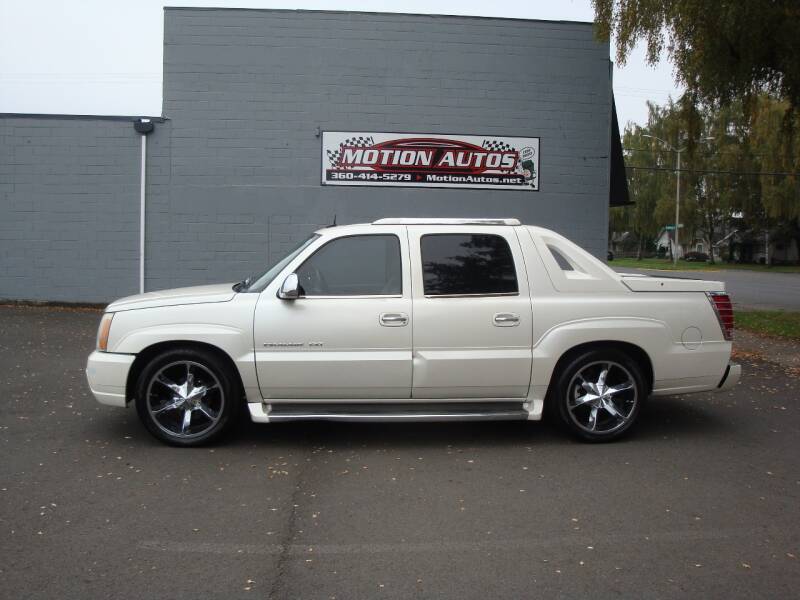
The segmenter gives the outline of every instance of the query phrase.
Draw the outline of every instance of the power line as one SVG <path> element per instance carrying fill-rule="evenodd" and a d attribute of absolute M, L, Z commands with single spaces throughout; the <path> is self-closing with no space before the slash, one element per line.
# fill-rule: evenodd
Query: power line
<path fill-rule="evenodd" d="M 623 148 L 624 151 L 629 152 L 643 152 L 650 153 L 665 152 L 669 152 L 673 153 L 676 151 L 667 149 L 631 148 Z M 740 153 L 732 151 L 715 150 L 707 154 L 714 155 L 737 155 Z M 759 157 L 768 156 L 768 154 L 756 153 L 751 153 L 748 155 L 755 157 Z"/>
<path fill-rule="evenodd" d="M 679 170 L 683 173 L 725 174 L 771 176 L 800 176 L 800 173 L 794 172 L 772 172 L 750 171 L 717 170 L 703 169 L 688 169 L 682 168 Z M 661 167 L 652 167 L 630 166 L 626 165 L 625 168 L 635 170 L 660 171 L 675 172 L 675 168 Z"/>

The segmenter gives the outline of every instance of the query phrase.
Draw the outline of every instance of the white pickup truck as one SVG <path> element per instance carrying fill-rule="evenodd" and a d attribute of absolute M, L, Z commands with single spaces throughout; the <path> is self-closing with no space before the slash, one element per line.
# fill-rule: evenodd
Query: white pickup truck
<path fill-rule="evenodd" d="M 383 219 L 373 223 L 320 229 L 265 273 L 239 283 L 201 286 L 147 293 L 118 300 L 108 306 L 100 324 L 96 349 L 88 359 L 87 374 L 92 392 L 101 403 L 123 407 L 133 402 L 145 426 L 156 438 L 173 445 L 190 446 L 208 442 L 225 431 L 245 404 L 256 423 L 311 419 L 373 421 L 541 419 L 544 409 L 578 437 L 591 441 L 613 440 L 631 429 L 648 397 L 732 388 L 740 377 L 740 366 L 730 363 L 733 316 L 731 304 L 721 282 L 618 274 L 560 234 L 511 219 Z"/>

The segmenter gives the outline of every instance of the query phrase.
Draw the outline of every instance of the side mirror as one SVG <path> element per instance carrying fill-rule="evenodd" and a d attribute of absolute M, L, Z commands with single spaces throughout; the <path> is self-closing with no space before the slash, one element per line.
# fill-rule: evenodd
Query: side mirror
<path fill-rule="evenodd" d="M 299 282 L 298 277 L 296 273 L 290 273 L 284 281 L 279 290 L 278 297 L 285 300 L 293 300 L 300 297 Z"/>

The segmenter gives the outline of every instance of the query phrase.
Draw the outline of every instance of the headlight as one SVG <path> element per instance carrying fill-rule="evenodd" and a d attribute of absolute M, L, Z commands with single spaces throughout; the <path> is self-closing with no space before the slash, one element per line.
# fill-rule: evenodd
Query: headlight
<path fill-rule="evenodd" d="M 105 313 L 102 318 L 98 331 L 96 348 L 100 351 L 107 351 L 108 338 L 109 336 L 111 325 L 113 319 L 114 313 Z"/>

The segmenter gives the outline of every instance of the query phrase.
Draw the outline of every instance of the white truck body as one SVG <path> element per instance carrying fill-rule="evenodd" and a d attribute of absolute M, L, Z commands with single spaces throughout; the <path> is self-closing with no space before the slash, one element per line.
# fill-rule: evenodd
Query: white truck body
<path fill-rule="evenodd" d="M 510 402 L 519 406 L 510 412 L 518 418 L 539 420 L 561 360 L 577 348 L 606 344 L 630 350 L 642 369 L 648 392 L 655 396 L 727 389 L 739 380 L 739 366 L 729 364 L 731 346 L 710 294 L 724 292 L 723 282 L 621 275 L 558 233 L 510 220 L 385 219 L 374 223 L 320 229 L 261 289 L 237 292 L 232 284 L 210 285 L 148 293 L 117 300 L 105 309 L 113 314 L 104 350 L 96 350 L 89 358 L 87 372 L 91 389 L 101 403 L 125 407 L 135 396 L 134 386 L 143 358 L 157 348 L 196 344 L 213 348 L 233 364 L 252 418 L 259 423 L 292 418 L 406 418 L 477 416 L 492 403 L 502 403 L 505 417 Z M 281 287 L 330 241 L 374 235 L 399 247 L 398 276 L 376 294 L 308 293 L 292 299 L 281 298 Z M 499 293 L 426 294 L 426 286 L 437 277 L 425 270 L 440 269 L 440 280 L 461 278 L 447 259 L 434 265 L 423 258 L 423 238 L 442 245 L 452 240 L 491 240 L 512 257 L 516 291 Z M 305 277 L 321 288 L 324 275 L 318 269 Z M 460 411 L 447 412 L 446 403 L 459 403 Z M 402 412 L 380 409 L 402 403 Z M 484 267 L 464 263 L 460 268 L 477 269 Z M 355 248 L 364 240 L 347 240 Z M 364 409 L 347 411 L 360 403 Z"/>

